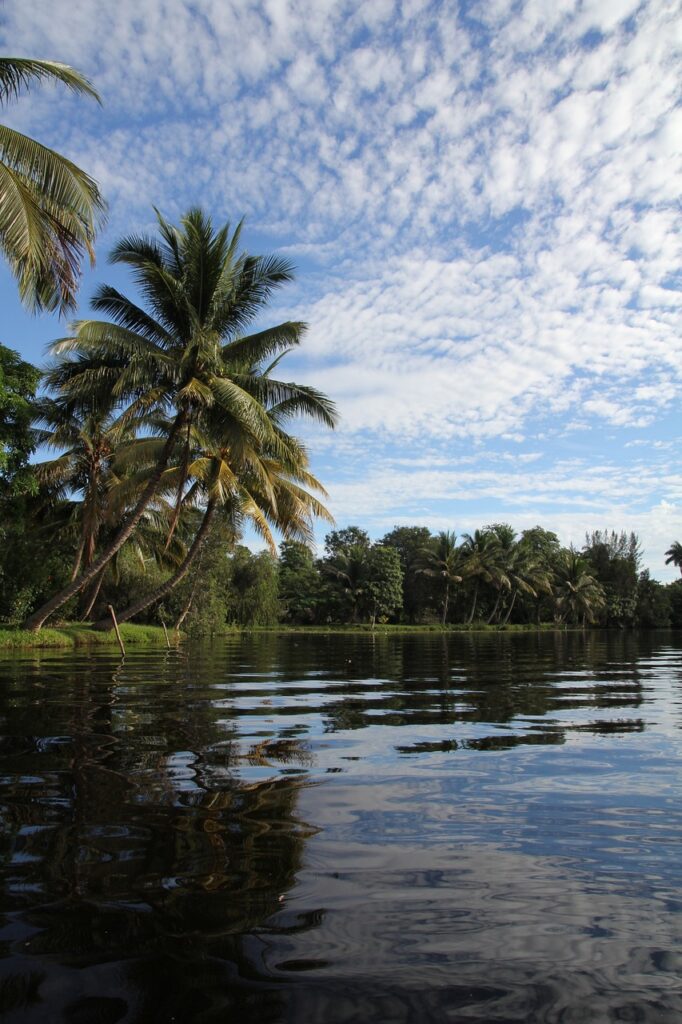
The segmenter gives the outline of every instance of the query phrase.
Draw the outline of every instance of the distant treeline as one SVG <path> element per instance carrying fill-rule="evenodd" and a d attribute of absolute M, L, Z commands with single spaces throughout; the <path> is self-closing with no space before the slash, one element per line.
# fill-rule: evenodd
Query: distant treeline
<path fill-rule="evenodd" d="M 458 538 L 451 532 L 432 533 L 425 527 L 400 525 L 372 544 L 366 532 L 355 525 L 328 533 L 323 556 L 316 559 L 308 548 L 294 541 L 282 544 L 279 560 L 241 548 L 224 560 L 224 570 L 218 557 L 207 569 L 206 584 L 213 570 L 225 573 L 225 619 L 239 625 L 273 624 L 312 625 L 366 623 L 499 625 L 550 623 L 622 628 L 682 627 L 682 579 L 666 586 L 654 580 L 641 567 L 640 545 L 636 534 L 597 530 L 586 536 L 583 549 L 563 548 L 555 534 L 538 526 L 518 534 L 507 523 L 495 523 Z M 667 555 L 675 554 L 679 545 L 673 545 Z"/>
<path fill-rule="evenodd" d="M 347 625 L 369 623 L 499 626 L 546 624 L 624 628 L 682 627 L 682 579 L 664 586 L 641 568 L 640 544 L 635 534 L 598 530 L 587 535 L 582 550 L 562 547 L 555 534 L 538 526 L 517 535 L 510 525 L 499 522 L 458 538 L 452 533 L 431 534 L 426 527 L 401 525 L 373 544 L 365 531 L 355 525 L 328 533 L 323 556 L 316 559 L 309 547 L 299 542 L 283 542 L 279 559 L 266 551 L 254 553 L 217 530 L 187 577 L 159 603 L 137 618 L 139 622 L 164 622 L 196 634 L 219 632 L 227 626 L 310 625 Z M 122 611 L 145 593 L 157 590 L 167 572 L 154 561 L 127 556 L 102 585 L 94 613 L 103 612 L 109 602 Z M 46 552 L 47 563 L 60 557 L 56 548 Z"/>

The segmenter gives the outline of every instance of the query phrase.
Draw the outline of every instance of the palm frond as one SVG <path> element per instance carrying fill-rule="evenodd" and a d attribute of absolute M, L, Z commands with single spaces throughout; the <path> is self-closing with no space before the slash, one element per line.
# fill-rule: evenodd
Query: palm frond
<path fill-rule="evenodd" d="M 45 81 L 57 81 L 76 93 L 87 95 L 101 103 L 99 95 L 89 80 L 79 72 L 69 66 L 59 62 L 33 59 L 21 57 L 2 57 L 0 61 L 0 105 L 5 104 L 8 100 L 17 98 L 21 92 L 29 89 L 34 84 L 40 84 Z"/>

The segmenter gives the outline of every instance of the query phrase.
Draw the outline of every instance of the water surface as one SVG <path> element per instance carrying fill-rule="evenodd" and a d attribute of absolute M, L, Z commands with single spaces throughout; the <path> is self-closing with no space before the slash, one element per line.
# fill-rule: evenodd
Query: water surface
<path fill-rule="evenodd" d="M 679 762 L 682 716 L 682 637 L 678 634 L 575 634 L 528 635 L 294 636 L 257 635 L 168 651 L 131 650 L 124 662 L 112 652 L 35 652 L 0 660 L 0 1011 L 8 1024 L 150 1022 L 460 1022 L 676 1022 L 682 1021 L 681 942 L 682 819 Z"/>

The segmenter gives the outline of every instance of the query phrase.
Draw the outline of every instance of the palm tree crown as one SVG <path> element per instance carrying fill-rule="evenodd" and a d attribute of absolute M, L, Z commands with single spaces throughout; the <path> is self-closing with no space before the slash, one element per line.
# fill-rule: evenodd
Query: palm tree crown
<path fill-rule="evenodd" d="M 18 283 L 20 299 L 31 311 L 56 310 L 62 313 L 74 308 L 83 257 L 87 254 L 94 263 L 93 244 L 96 232 L 103 220 L 105 205 L 95 180 L 65 157 L 6 125 L 0 125 L 0 246 Z M 58 81 L 74 92 L 100 100 L 92 85 L 78 72 L 64 64 L 48 61 L 6 57 L 0 59 L 0 108 L 34 84 L 47 80 Z"/>
<path fill-rule="evenodd" d="M 675 541 L 666 552 L 665 564 L 673 564 L 680 569 L 682 574 L 682 543 Z"/>

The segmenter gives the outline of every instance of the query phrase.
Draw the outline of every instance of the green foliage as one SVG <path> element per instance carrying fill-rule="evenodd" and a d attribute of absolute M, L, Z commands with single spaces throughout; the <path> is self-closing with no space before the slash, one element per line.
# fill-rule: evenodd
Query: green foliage
<path fill-rule="evenodd" d="M 673 628 L 682 629 L 682 580 L 677 580 L 668 585 L 666 589 L 670 605 L 670 624 Z"/>
<path fill-rule="evenodd" d="M 234 539 L 223 525 L 215 531 L 182 581 L 155 608 L 148 611 L 155 621 L 165 622 L 170 627 L 180 628 L 190 636 L 202 636 L 215 634 L 224 631 L 228 617 L 230 598 L 231 569 L 229 555 Z"/>
<path fill-rule="evenodd" d="M 328 621 L 375 621 L 379 617 L 384 618 L 399 611 L 402 605 L 402 592 L 403 572 L 398 551 L 393 547 L 379 544 L 371 545 L 368 534 L 358 527 L 352 526 L 345 529 L 331 532 L 325 539 L 326 556 L 319 565 L 326 582 L 324 601 Z"/>
<path fill-rule="evenodd" d="M 403 600 L 402 586 L 403 582 L 403 571 L 401 566 L 399 553 L 391 546 L 375 545 L 369 550 L 365 606 L 371 617 L 373 623 L 395 614 L 401 609 Z"/>
<path fill-rule="evenodd" d="M 598 620 L 601 625 L 622 627 L 632 625 L 636 622 L 638 572 L 641 559 L 640 548 L 637 536 L 633 533 L 597 530 L 586 536 L 586 542 L 582 553 L 591 567 L 593 575 L 599 580 L 604 592 L 604 602 L 599 611 Z"/>
<path fill-rule="evenodd" d="M 430 589 L 429 582 L 421 572 L 423 552 L 428 546 L 431 540 L 430 532 L 427 527 L 412 526 L 400 526 L 395 528 L 383 537 L 381 544 L 397 549 L 403 574 L 403 597 L 402 608 L 404 621 L 414 624 L 423 621 L 426 616 L 430 600 Z"/>
<path fill-rule="evenodd" d="M 590 572 L 591 564 L 572 548 L 561 550 L 554 562 L 554 592 L 557 620 L 571 624 L 584 624 L 594 622 L 597 614 L 607 605 L 603 586 Z"/>
<path fill-rule="evenodd" d="M 262 626 L 273 625 L 278 621 L 280 609 L 278 595 L 277 561 L 268 551 L 255 554 L 245 547 L 239 546 L 230 560 L 229 569 L 229 587 L 227 616 L 230 623 L 241 626 Z"/>
<path fill-rule="evenodd" d="M 635 618 L 638 626 L 645 628 L 666 627 L 670 625 L 672 613 L 671 588 L 651 579 L 649 573 L 646 569 L 640 575 L 638 582 L 636 596 Z"/>
<path fill-rule="evenodd" d="M 40 377 L 40 371 L 32 365 L 22 360 L 18 353 L 0 344 L 0 500 L 9 495 L 36 489 L 32 475 L 26 471 L 26 465 L 36 446 L 36 437 L 32 428 L 33 402 Z"/>
<path fill-rule="evenodd" d="M 314 557 L 309 547 L 301 542 L 285 541 L 280 547 L 280 553 L 278 577 L 278 590 L 282 619 L 285 622 L 307 624 L 317 622 L 321 607 L 321 594 L 320 577 L 314 563 Z"/>
<path fill-rule="evenodd" d="M 0 499 L 1 518 L 0 523 L 0 622 L 21 622 L 28 611 L 68 580 L 73 561 L 74 545 L 70 536 L 61 532 L 55 533 L 54 525 L 42 506 L 39 497 L 27 494 Z"/>

